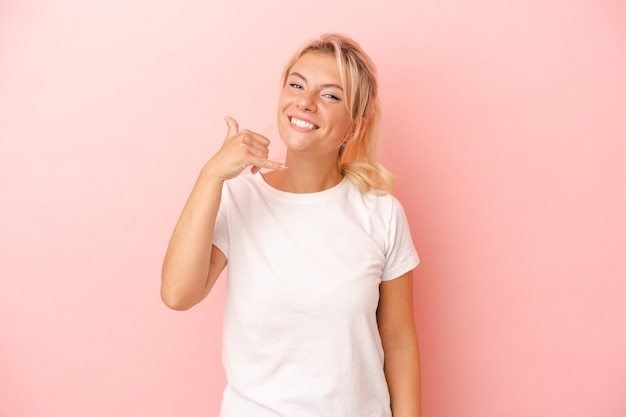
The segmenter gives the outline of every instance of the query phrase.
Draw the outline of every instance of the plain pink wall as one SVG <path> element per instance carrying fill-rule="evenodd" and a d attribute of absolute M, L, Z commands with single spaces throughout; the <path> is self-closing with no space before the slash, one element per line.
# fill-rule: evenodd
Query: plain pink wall
<path fill-rule="evenodd" d="M 416 273 L 416 315 L 422 351 L 425 417 L 626 416 L 626 218 L 626 6 L 619 0 L 404 1 L 230 2 L 79 1 L 5 0 L 0 8 L 0 413 L 4 417 L 216 416 L 224 380 L 220 362 L 220 326 L 224 279 L 204 303 L 185 313 L 168 311 L 158 297 L 160 265 L 171 230 L 201 165 L 218 148 L 225 133 L 224 115 L 234 115 L 243 127 L 262 131 L 275 140 L 275 155 L 282 153 L 272 126 L 279 74 L 289 54 L 302 42 L 324 31 L 342 31 L 358 39 L 379 65 L 385 121 L 381 158 L 398 174 L 397 196 L 404 202 L 422 262 Z"/>

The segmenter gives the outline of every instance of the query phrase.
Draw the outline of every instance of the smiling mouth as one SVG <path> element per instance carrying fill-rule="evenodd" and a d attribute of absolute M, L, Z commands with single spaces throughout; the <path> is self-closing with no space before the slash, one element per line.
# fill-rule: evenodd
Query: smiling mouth
<path fill-rule="evenodd" d="M 289 116 L 290 123 L 297 127 L 310 130 L 315 130 L 319 128 L 319 127 L 309 122 L 304 121 L 292 116 L 290 118 Z"/>

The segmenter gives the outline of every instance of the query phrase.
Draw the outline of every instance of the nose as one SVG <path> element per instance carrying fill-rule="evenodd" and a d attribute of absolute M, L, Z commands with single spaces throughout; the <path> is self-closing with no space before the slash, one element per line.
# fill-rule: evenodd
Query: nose
<path fill-rule="evenodd" d="M 297 102 L 297 107 L 302 111 L 307 111 L 311 112 L 315 111 L 316 107 L 315 93 L 311 91 L 303 91 L 299 96 Z"/>

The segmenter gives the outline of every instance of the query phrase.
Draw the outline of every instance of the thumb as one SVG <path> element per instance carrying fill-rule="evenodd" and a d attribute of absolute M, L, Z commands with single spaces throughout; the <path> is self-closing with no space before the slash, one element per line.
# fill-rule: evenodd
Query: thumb
<path fill-rule="evenodd" d="M 226 137 L 228 138 L 237 134 L 239 129 L 237 121 L 233 118 L 227 115 L 224 119 L 228 127 L 227 133 Z"/>

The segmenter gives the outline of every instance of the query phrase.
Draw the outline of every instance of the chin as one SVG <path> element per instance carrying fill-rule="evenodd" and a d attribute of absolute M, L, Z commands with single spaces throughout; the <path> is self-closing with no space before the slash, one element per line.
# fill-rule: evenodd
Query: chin
<path fill-rule="evenodd" d="M 307 138 L 294 132 L 288 127 L 281 127 L 280 125 L 278 130 L 282 141 L 287 148 L 287 149 L 297 151 L 302 151 L 309 147 L 311 141 L 310 138 Z"/>
<path fill-rule="evenodd" d="M 302 152 L 305 151 L 309 149 L 309 144 L 304 141 L 300 140 L 295 140 L 293 138 L 289 139 L 286 140 L 284 138 L 283 141 L 288 151 Z"/>

